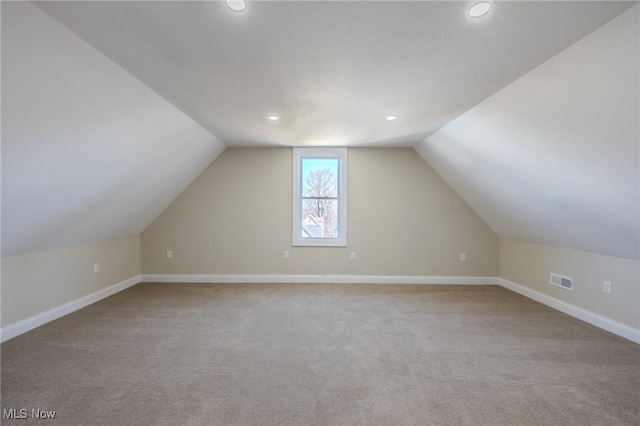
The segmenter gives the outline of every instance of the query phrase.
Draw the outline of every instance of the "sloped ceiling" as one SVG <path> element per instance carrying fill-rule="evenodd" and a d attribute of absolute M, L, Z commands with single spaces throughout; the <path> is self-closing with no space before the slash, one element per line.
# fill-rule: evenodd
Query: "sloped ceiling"
<path fill-rule="evenodd" d="M 640 6 L 635 6 L 453 121 L 415 147 L 416 151 L 448 182 L 501 237 L 576 249 L 631 259 L 640 259 Z"/>
<path fill-rule="evenodd" d="M 2 253 L 6 255 L 139 233 L 226 147 L 296 145 L 413 146 L 500 236 L 638 259 L 638 7 L 615 19 L 638 2 L 497 2 L 489 16 L 473 21 L 464 14 L 472 2 L 250 2 L 246 14 L 232 13 L 220 2 L 86 2 L 2 3 Z M 266 120 L 269 113 L 281 115 L 278 124 Z M 384 120 L 389 113 L 399 116 L 393 123 Z"/>
<path fill-rule="evenodd" d="M 229 146 L 336 145 L 413 146 L 440 127 L 633 5 L 629 2 L 529 1 L 496 2 L 492 12 L 480 20 L 466 16 L 472 1 L 249 1 L 246 13 L 231 12 L 222 1 L 132 1 L 38 2 L 39 6 L 210 131 Z M 276 125 L 266 120 L 269 113 L 278 113 L 282 119 Z M 384 119 L 391 114 L 399 116 L 394 123 Z"/>
<path fill-rule="evenodd" d="M 162 98 L 31 3 L 2 1 L 2 256 L 86 242 L 139 234 L 225 147 L 219 140 Z"/>

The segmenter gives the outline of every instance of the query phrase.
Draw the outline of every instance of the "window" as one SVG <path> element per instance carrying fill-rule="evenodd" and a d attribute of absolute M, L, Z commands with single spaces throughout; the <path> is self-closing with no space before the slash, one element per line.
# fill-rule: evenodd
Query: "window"
<path fill-rule="evenodd" d="M 347 148 L 293 148 L 293 225 L 292 246 L 347 246 L 347 240 Z"/>

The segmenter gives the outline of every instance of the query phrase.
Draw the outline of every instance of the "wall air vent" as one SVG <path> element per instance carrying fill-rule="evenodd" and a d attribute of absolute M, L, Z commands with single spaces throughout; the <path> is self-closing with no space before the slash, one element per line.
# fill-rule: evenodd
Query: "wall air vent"
<path fill-rule="evenodd" d="M 563 288 L 567 290 L 573 291 L 573 279 L 570 277 L 564 276 L 554 273 L 550 273 L 550 284 L 554 286 Z"/>

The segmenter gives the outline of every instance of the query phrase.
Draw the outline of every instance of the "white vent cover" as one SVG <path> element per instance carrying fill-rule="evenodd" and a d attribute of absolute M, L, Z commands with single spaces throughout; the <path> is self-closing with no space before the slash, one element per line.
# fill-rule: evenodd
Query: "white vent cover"
<path fill-rule="evenodd" d="M 554 273 L 550 273 L 550 284 L 554 286 L 560 287 L 568 290 L 573 291 L 573 279 L 570 277 L 564 276 Z"/>

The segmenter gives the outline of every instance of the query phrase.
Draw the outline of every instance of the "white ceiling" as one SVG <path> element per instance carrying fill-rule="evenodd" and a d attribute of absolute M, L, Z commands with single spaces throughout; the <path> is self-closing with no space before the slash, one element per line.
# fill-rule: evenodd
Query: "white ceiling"
<path fill-rule="evenodd" d="M 355 146 L 413 146 L 500 236 L 624 257 L 640 258 L 638 127 L 638 7 L 619 15 L 638 2 L 498 2 L 487 19 L 472 21 L 464 15 L 471 2 L 251 2 L 246 14 L 234 14 L 219 2 L 56 2 L 2 2 L 2 256 L 141 233 L 226 146 L 338 145 Z M 277 124 L 267 121 L 271 112 L 283 117 Z M 400 117 L 394 123 L 384 120 L 391 113 Z"/>
<path fill-rule="evenodd" d="M 141 233 L 225 147 L 214 136 L 32 4 L 27 2 L 2 2 L 2 256 L 11 255 Z"/>
<path fill-rule="evenodd" d="M 241 14 L 230 11 L 223 2 L 99 2 L 95 1 L 41 2 L 37 5 L 208 130 L 228 146 L 329 145 L 354 146 L 413 146 L 453 119 L 632 6 L 635 2 L 497 2 L 488 16 L 474 20 L 465 15 L 472 2 L 389 1 L 347 2 L 311 1 L 249 1 L 249 8 Z M 269 113 L 279 113 L 281 121 L 273 124 L 266 119 Z M 390 113 L 399 116 L 395 123 L 384 120 Z"/>
<path fill-rule="evenodd" d="M 501 237 L 575 249 L 630 259 L 640 259 L 640 6 L 635 6 L 459 117 L 419 144 L 415 149 Z"/>

